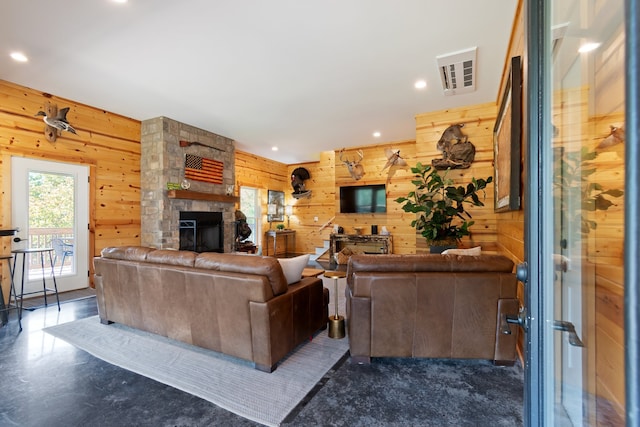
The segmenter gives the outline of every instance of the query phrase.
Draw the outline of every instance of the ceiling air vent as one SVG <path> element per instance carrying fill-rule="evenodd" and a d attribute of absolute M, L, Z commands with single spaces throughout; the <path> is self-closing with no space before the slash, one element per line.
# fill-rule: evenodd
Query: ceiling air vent
<path fill-rule="evenodd" d="M 453 95 L 471 92 L 475 91 L 476 77 L 476 56 L 477 46 L 469 49 L 443 55 L 440 55 L 436 57 L 445 96 L 446 95 Z"/>

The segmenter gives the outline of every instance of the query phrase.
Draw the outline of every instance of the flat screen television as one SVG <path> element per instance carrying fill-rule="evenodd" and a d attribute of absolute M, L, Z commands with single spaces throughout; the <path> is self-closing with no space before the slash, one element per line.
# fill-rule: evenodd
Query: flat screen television
<path fill-rule="evenodd" d="M 382 213 L 386 212 L 386 188 L 385 184 L 377 184 L 375 185 L 351 186 L 340 187 L 340 213 Z"/>

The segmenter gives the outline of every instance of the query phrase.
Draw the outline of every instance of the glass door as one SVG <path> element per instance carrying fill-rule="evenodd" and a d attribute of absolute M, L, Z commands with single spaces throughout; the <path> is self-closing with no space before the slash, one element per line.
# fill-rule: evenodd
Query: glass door
<path fill-rule="evenodd" d="M 625 57 L 624 0 L 547 0 L 529 2 L 527 11 L 529 68 L 528 88 L 527 167 L 528 188 L 525 231 L 528 272 L 526 304 L 529 310 L 527 340 L 528 425 L 589 426 L 625 426 L 624 252 L 625 236 Z"/>
<path fill-rule="evenodd" d="M 88 168 L 83 166 L 18 157 L 12 157 L 11 167 L 12 173 L 12 224 L 18 231 L 11 249 L 36 249 L 51 248 L 51 261 L 48 252 L 25 254 L 24 292 L 28 293 L 42 290 L 43 273 L 47 281 L 54 273 L 59 292 L 89 287 L 88 268 Z M 18 284 L 22 282 L 22 255 L 18 257 L 14 283 Z M 44 263 L 45 267 L 43 272 L 41 255 L 44 255 Z M 52 269 L 50 261 L 54 264 Z"/>

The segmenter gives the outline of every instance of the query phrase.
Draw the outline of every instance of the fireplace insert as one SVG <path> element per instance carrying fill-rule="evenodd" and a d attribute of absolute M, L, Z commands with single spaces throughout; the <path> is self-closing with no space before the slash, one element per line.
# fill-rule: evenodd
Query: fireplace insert
<path fill-rule="evenodd" d="M 180 212 L 179 224 L 180 250 L 189 250 L 197 252 L 224 252 L 224 232 L 222 212 Z"/>

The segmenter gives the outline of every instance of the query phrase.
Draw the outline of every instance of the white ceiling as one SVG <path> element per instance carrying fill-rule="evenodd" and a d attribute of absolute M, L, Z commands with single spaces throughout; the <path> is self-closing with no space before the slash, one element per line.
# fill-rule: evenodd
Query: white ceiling
<path fill-rule="evenodd" d="M 187 1 L 133 0 L 121 5 L 109 0 L 3 0 L 0 5 L 0 79 L 8 81 L 139 120 L 165 116 L 236 140 L 239 149 L 289 164 L 317 160 L 321 151 L 353 146 L 415 139 L 415 114 L 496 100 L 514 16 L 518 0 L 191 0 Z M 436 64 L 436 56 L 478 46 L 476 92 L 453 96 L 444 96 Z M 11 51 L 21 51 L 31 59 L 26 63 L 16 63 L 8 57 Z M 413 86 L 417 79 L 426 79 L 428 88 L 419 92 Z M 381 131 L 381 138 L 373 138 L 373 131 Z M 83 123 L 71 123 L 81 132 Z"/>

